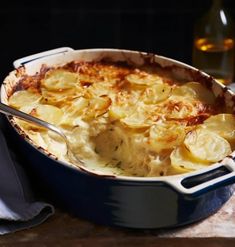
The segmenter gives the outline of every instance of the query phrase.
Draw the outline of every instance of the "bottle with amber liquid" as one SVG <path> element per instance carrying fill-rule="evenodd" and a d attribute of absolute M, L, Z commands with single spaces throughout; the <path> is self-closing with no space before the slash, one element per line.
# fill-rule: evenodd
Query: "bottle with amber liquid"
<path fill-rule="evenodd" d="M 226 11 L 223 6 L 222 0 L 213 0 L 212 6 L 208 12 L 196 23 L 194 33 L 193 58 L 193 66 L 203 71 L 212 76 L 220 82 L 226 84 L 228 84 L 232 82 L 234 78 L 234 35 L 234 25 L 232 19 Z"/>

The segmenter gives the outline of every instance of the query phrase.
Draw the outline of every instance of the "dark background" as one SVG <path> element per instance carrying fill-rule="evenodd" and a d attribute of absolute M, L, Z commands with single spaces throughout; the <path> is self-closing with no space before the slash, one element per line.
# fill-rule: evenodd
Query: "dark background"
<path fill-rule="evenodd" d="M 212 0 L 144 0 L 140 1 L 136 0 L 100 0 L 96 1 L 86 0 L 47 0 L 35 1 L 31 0 L 11 1 L 0 0 L 0 28 L 1 34 L 0 39 L 1 51 L 0 76 L 1 82 L 12 68 L 12 63 L 15 59 L 38 52 L 64 46 L 69 46 L 75 49 L 90 48 L 120 48 L 145 51 L 159 54 L 173 58 L 190 64 L 191 60 L 193 33 L 193 27 L 195 22 L 203 13 L 207 11 L 211 4 Z M 225 0 L 224 5 L 230 12 L 233 17 L 235 17 L 235 1 L 231 0 Z"/>

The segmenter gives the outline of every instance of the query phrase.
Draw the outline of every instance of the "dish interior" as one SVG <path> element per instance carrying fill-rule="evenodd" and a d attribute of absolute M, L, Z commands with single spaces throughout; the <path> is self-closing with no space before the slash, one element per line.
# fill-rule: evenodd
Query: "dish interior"
<path fill-rule="evenodd" d="M 162 66 L 157 63 L 134 64 L 127 62 L 115 62 L 103 58 L 98 61 L 75 60 L 58 66 L 44 65 L 40 66 L 40 71 L 28 74 L 22 69 L 20 78 L 14 86 L 8 91 L 7 100 L 9 105 L 22 111 L 44 120 L 61 128 L 68 138 L 76 155 L 84 161 L 85 167 L 91 171 L 104 174 L 145 177 L 155 177 L 179 174 L 199 170 L 222 160 L 234 150 L 235 136 L 235 118 L 233 114 L 233 105 L 229 104 L 213 88 L 213 84 L 207 84 L 204 80 L 190 79 L 186 76 L 176 76 L 171 72 L 176 68 L 167 66 Z M 60 160 L 74 166 L 67 157 L 66 145 L 62 139 L 54 133 L 37 126 L 18 119 L 13 120 L 33 144 L 52 154 Z"/>

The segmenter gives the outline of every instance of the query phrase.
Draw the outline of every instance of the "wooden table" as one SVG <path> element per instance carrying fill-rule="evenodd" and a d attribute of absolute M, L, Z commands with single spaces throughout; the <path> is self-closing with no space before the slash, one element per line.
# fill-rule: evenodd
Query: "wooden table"
<path fill-rule="evenodd" d="M 36 247 L 39 246 L 64 246 L 68 247 L 72 246 L 86 247 L 90 246 L 99 247 L 119 247 L 123 246 L 148 247 L 156 246 L 173 247 L 199 247 L 224 247 L 235 246 L 235 238 L 163 238 L 159 237 L 160 230 L 135 230 L 116 228 L 97 225 L 82 219 L 76 218 L 56 208 L 56 213 L 45 222 L 42 224 L 33 228 L 6 235 L 0 237 L 0 246 L 3 247 L 15 246 L 13 247 L 28 246 Z"/>

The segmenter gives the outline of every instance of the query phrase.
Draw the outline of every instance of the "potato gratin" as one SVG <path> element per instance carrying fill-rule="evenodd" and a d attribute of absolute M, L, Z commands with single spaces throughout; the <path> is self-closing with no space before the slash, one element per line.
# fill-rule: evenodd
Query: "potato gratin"
<path fill-rule="evenodd" d="M 14 89 L 9 99 L 9 105 L 55 125 L 61 128 L 67 136 L 73 148 L 73 152 L 83 159 L 85 166 L 94 171 L 98 171 L 107 174 L 112 174 L 132 176 L 158 176 L 178 174 L 203 168 L 220 160 L 231 153 L 235 139 L 235 117 L 226 109 L 219 105 L 213 93 L 204 87 L 198 82 L 190 82 L 182 83 L 165 76 L 153 69 L 141 68 L 134 68 L 130 66 L 112 63 L 98 62 L 78 62 L 74 61 L 61 67 L 53 68 L 42 67 L 41 72 L 33 76 L 25 76 Z M 18 124 L 33 142 L 52 153 L 60 160 L 68 162 L 66 154 L 66 146 L 62 139 L 57 135 L 37 126 L 28 123 L 22 120 L 16 119 Z"/>

